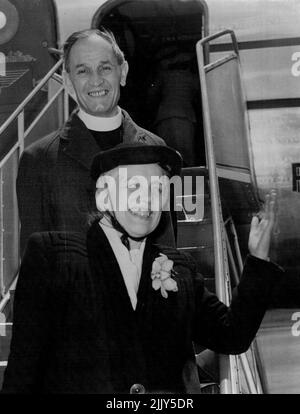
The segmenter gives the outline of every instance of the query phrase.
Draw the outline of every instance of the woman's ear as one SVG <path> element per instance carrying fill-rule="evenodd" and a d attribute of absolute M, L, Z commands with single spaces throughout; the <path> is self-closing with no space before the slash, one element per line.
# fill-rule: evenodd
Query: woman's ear
<path fill-rule="evenodd" d="M 97 188 L 95 195 L 96 205 L 97 209 L 102 212 L 107 211 L 112 211 L 112 205 L 107 186 L 106 188 Z"/>
<path fill-rule="evenodd" d="M 96 183 L 96 190 L 95 197 L 97 209 L 100 211 L 116 211 L 117 207 L 117 181 L 115 175 L 116 172 L 118 172 L 118 168 L 114 170 L 110 171 L 110 174 L 104 174 L 99 177 Z"/>

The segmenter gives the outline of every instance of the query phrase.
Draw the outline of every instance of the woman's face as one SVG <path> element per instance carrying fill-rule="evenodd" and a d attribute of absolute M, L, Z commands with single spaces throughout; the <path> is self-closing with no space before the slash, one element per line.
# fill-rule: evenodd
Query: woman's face
<path fill-rule="evenodd" d="M 120 166 L 108 174 L 109 178 L 107 181 L 107 196 L 105 200 L 103 192 L 100 189 L 100 178 L 97 183 L 96 201 L 97 206 L 100 211 L 107 209 L 113 210 L 116 218 L 126 231 L 133 237 L 141 237 L 146 236 L 155 230 L 159 223 L 161 216 L 161 212 L 166 209 L 169 199 L 169 181 L 163 169 L 157 164 L 144 164 L 138 165 Z M 106 205 L 102 202 L 106 201 Z"/>

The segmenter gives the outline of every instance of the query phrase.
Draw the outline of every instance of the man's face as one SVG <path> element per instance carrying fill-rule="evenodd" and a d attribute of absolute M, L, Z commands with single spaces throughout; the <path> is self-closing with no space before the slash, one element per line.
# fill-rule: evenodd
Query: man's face
<path fill-rule="evenodd" d="M 141 237 L 146 236 L 155 230 L 159 223 L 162 211 L 166 206 L 169 200 L 169 192 L 168 179 L 161 167 L 157 164 L 145 164 L 141 165 L 131 165 L 122 167 L 118 167 L 112 175 L 115 179 L 116 185 L 108 185 L 109 191 L 109 203 L 118 221 L 129 234 L 134 237 Z M 101 189 L 96 194 L 97 207 L 101 210 L 104 208 L 100 205 Z"/>
<path fill-rule="evenodd" d="M 92 35 L 91 37 L 78 40 L 73 46 L 70 52 L 69 61 L 69 71 L 66 78 L 71 93 L 75 93 L 79 106 L 86 112 L 91 115 L 105 117 L 110 117 L 117 114 L 117 107 L 120 95 L 120 85 L 125 86 L 128 67 L 127 61 L 120 66 L 113 52 L 112 47 L 107 41 L 96 35 Z"/>

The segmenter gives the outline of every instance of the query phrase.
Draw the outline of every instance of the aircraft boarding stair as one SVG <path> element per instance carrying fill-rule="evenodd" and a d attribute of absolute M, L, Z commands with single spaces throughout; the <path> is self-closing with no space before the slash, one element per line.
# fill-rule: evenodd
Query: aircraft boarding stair
<path fill-rule="evenodd" d="M 192 177 L 194 182 L 197 176 L 203 178 L 201 187 L 202 193 L 197 195 L 195 193 L 189 194 L 184 193 L 185 197 L 191 196 L 193 203 L 203 204 L 203 213 L 200 217 L 196 217 L 196 214 L 192 215 L 184 211 L 178 212 L 177 229 L 177 246 L 179 250 L 191 254 L 195 260 L 198 266 L 197 271 L 203 275 L 205 283 L 209 290 L 215 291 L 214 272 L 213 237 L 211 213 L 210 201 L 209 194 L 208 175 L 207 169 L 203 167 L 195 167 L 193 168 L 184 168 L 181 175 L 184 181 L 185 176 Z M 178 201 L 179 206 L 184 204 L 180 199 Z"/>
<path fill-rule="evenodd" d="M 211 189 L 209 181 L 209 170 L 203 167 L 194 167 L 190 168 L 183 168 L 181 176 L 184 183 L 184 177 L 192 177 L 193 186 L 183 191 L 183 197 L 178 197 L 177 203 L 183 210 L 177 212 L 177 248 L 193 257 L 196 263 L 198 272 L 203 276 L 206 288 L 212 292 L 216 292 L 214 241 L 212 216 L 211 195 Z M 229 298 L 231 289 L 238 284 L 243 265 L 243 259 L 240 250 L 234 223 L 227 210 L 224 206 L 220 219 L 220 223 L 223 229 L 225 253 L 225 266 L 228 265 L 228 273 L 231 277 L 227 284 Z M 248 353 L 239 357 L 233 356 L 229 357 L 225 356 L 220 358 L 228 358 L 233 360 L 230 375 L 236 378 L 236 393 L 261 392 L 261 386 L 258 377 L 258 371 L 254 351 L 251 347 Z M 209 350 L 194 343 L 199 376 L 203 393 L 220 393 L 219 357 Z M 198 215 L 194 210 L 193 214 L 184 210 L 184 200 L 190 197 L 194 205 L 198 202 Z M 197 177 L 201 185 L 195 186 Z M 191 189 L 191 194 L 187 192 Z"/>
<path fill-rule="evenodd" d="M 247 241 L 252 213 L 259 210 L 260 202 L 254 169 L 252 149 L 249 131 L 248 112 L 242 82 L 241 67 L 237 42 L 234 32 L 230 30 L 225 30 L 200 40 L 197 44 L 197 53 L 202 99 L 205 138 L 210 185 L 210 190 L 215 248 L 214 252 L 215 260 L 216 292 L 221 300 L 227 303 L 229 298 L 226 294 L 226 282 L 229 269 L 225 261 L 237 252 L 235 274 L 241 272 L 242 258 L 247 250 Z M 300 313 L 290 309 L 270 309 L 267 313 L 250 351 L 244 356 L 238 358 L 243 365 L 249 393 L 278 393 L 285 392 L 300 393 L 300 386 L 297 377 L 299 370 L 296 362 L 300 347 L 297 341 L 300 332 L 296 329 L 299 325 Z M 241 392 L 241 383 L 235 387 L 240 367 L 232 357 L 224 361 L 220 358 L 220 393 Z M 222 36 L 230 37 L 233 50 L 216 56 L 210 44 L 216 45 Z M 227 216 L 229 210 L 229 225 L 232 229 L 233 245 L 234 247 L 230 253 L 224 232 L 223 219 Z M 226 249 L 228 254 L 222 255 Z M 233 227 L 233 220 L 237 228 Z M 239 250 L 243 253 L 240 257 Z"/>
<path fill-rule="evenodd" d="M 203 214 L 196 215 L 179 211 L 177 215 L 178 221 L 177 236 L 179 249 L 190 253 L 195 259 L 209 289 L 214 290 L 221 300 L 228 304 L 231 296 L 231 286 L 235 285 L 241 272 L 245 248 L 245 238 L 239 243 L 236 236 L 248 234 L 249 224 L 254 207 L 258 205 L 255 193 L 255 181 L 251 175 L 252 166 L 247 138 L 245 113 L 241 113 L 244 103 L 239 101 L 239 88 L 234 79 L 227 83 L 222 79 L 224 67 L 233 76 L 237 77 L 238 52 L 235 46 L 235 53 L 217 63 L 210 64 L 204 63 L 203 58 L 208 52 L 207 43 L 216 37 L 225 34 L 233 36 L 230 30 L 198 42 L 197 49 L 201 86 L 207 157 L 207 169 L 202 167 L 184 168 L 183 176 L 202 177 L 203 187 L 199 194 L 197 187 L 192 189 L 192 201 L 203 204 Z M 0 162 L 0 285 L 1 289 L 0 306 L 0 387 L 8 355 L 12 326 L 12 300 L 20 262 L 18 241 L 19 237 L 19 227 L 15 191 L 11 197 L 13 186 L 7 177 L 16 177 L 19 156 L 24 148 L 24 138 L 31 140 L 31 133 L 47 112 L 48 108 L 58 100 L 58 117 L 63 122 L 68 115 L 68 96 L 57 73 L 61 66 L 60 60 L 5 123 L 0 128 L 0 135 L 13 122 L 17 121 L 18 131 L 18 141 Z M 269 375 L 273 359 L 266 354 L 264 345 L 276 342 L 279 332 L 269 330 L 270 336 L 258 336 L 258 342 L 247 353 L 240 356 L 218 355 L 219 376 L 217 386 L 210 386 L 208 392 L 233 393 L 260 393 L 279 389 L 272 386 L 272 379 Z M 24 124 L 24 107 L 37 91 L 48 83 L 55 83 L 54 89 L 49 87 L 49 98 L 47 106 L 26 130 Z M 221 114 L 231 117 L 225 111 L 238 110 L 239 124 L 228 125 L 223 119 L 215 119 L 211 123 L 210 114 Z M 228 88 L 233 92 L 232 101 L 220 110 L 222 87 Z M 268 325 L 263 326 L 261 330 L 280 325 L 280 315 L 277 321 L 271 318 Z M 234 164 L 239 157 L 245 164 L 243 168 Z M 245 140 L 238 145 L 235 140 L 246 136 Z M 201 356 L 203 349 L 196 349 L 196 354 Z M 263 373 L 263 386 L 258 374 Z M 260 359 L 256 351 L 260 347 Z M 175 201 L 184 204 L 184 199 Z"/>

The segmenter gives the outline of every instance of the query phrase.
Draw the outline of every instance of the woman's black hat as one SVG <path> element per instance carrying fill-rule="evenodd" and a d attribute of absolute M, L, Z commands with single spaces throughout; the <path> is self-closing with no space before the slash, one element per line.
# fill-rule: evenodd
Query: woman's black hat
<path fill-rule="evenodd" d="M 96 181 L 100 175 L 113 169 L 120 166 L 157 163 L 166 171 L 169 176 L 179 175 L 182 167 L 182 158 L 179 152 L 170 147 L 161 145 L 151 145 L 143 143 L 122 143 L 109 150 L 102 151 L 96 154 L 93 160 L 91 168 L 91 177 Z"/>

